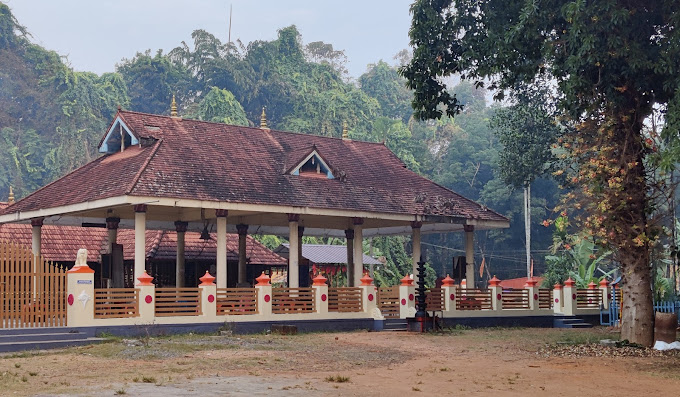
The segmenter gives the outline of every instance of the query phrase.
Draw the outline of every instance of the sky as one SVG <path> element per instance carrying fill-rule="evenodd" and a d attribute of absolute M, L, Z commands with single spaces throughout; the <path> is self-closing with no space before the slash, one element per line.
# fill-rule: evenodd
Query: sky
<path fill-rule="evenodd" d="M 409 5 L 414 0 L 346 0 L 342 1 L 306 0 L 51 0 L 0 0 L 9 6 L 19 23 L 28 29 L 34 42 L 67 57 L 68 63 L 77 71 L 90 71 L 99 74 L 113 71 L 123 58 L 131 58 L 138 52 L 161 49 L 167 52 L 185 41 L 192 46 L 191 33 L 197 29 L 204 29 L 226 43 L 229 29 L 229 9 L 233 7 L 231 36 L 233 41 L 240 39 L 244 44 L 256 40 L 274 40 L 278 29 L 295 24 L 300 32 L 304 43 L 319 41 L 332 44 L 335 50 L 344 50 L 349 60 L 347 66 L 350 76 L 356 78 L 366 71 L 367 65 L 382 60 L 394 65 L 393 55 L 408 47 L 408 32 L 410 25 Z"/>

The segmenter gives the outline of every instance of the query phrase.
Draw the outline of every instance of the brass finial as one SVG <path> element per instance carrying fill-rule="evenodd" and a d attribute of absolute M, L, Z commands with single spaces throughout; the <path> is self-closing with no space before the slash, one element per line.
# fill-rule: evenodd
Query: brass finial
<path fill-rule="evenodd" d="M 343 121 L 342 138 L 343 139 L 349 139 L 347 123 L 346 121 Z"/>
<path fill-rule="evenodd" d="M 268 129 L 266 115 L 265 111 L 265 107 L 263 105 L 262 109 L 260 125 L 260 128 L 264 129 Z"/>
<path fill-rule="evenodd" d="M 15 203 L 15 198 L 12 186 L 9 187 L 9 192 L 8 203 L 11 204 Z"/>
<path fill-rule="evenodd" d="M 171 114 L 170 112 L 171 117 L 178 117 L 177 106 L 175 98 L 175 97 L 174 93 L 172 97 L 171 108 Z"/>

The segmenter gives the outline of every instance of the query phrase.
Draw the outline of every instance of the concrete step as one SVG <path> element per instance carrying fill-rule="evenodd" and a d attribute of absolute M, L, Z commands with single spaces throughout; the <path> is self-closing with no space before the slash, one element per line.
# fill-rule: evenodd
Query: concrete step
<path fill-rule="evenodd" d="M 28 341 L 9 343 L 0 343 L 0 353 L 5 353 L 25 351 L 54 349 L 87 345 L 100 342 L 106 340 L 103 338 L 83 338 L 85 339 L 77 338 L 79 339 L 63 340 L 39 341 Z"/>
<path fill-rule="evenodd" d="M 566 316 L 562 317 L 555 317 L 553 321 L 553 328 L 592 328 L 593 325 L 576 316 L 571 316 L 567 317 Z"/>
<path fill-rule="evenodd" d="M 394 332 L 395 331 L 407 331 L 408 326 L 407 325 L 407 321 L 404 319 L 386 319 L 384 322 L 382 331 Z"/>
<path fill-rule="evenodd" d="M 4 329 L 0 330 L 0 353 L 34 350 L 51 349 L 83 345 L 100 342 L 105 339 L 99 338 L 95 338 L 93 334 L 93 329 L 89 328 L 47 327 L 45 328 L 32 328 Z"/>
<path fill-rule="evenodd" d="M 90 336 L 94 336 L 94 328 L 62 327 L 36 327 L 34 328 L 0 328 L 0 337 L 4 336 L 19 335 L 42 334 L 50 334 L 73 333 L 77 333 L 84 334 Z"/>
<path fill-rule="evenodd" d="M 65 340 L 86 339 L 90 336 L 84 333 L 83 333 L 77 332 L 45 333 L 30 333 L 22 334 L 4 335 L 0 335 L 0 344 L 12 343 L 27 342 L 35 341 L 33 342 L 52 341 Z"/>

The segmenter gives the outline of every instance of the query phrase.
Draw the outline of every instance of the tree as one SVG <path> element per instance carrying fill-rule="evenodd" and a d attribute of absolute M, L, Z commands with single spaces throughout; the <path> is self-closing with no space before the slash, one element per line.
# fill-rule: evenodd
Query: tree
<path fill-rule="evenodd" d="M 196 118 L 200 120 L 230 124 L 235 125 L 248 126 L 248 121 L 244 110 L 240 103 L 236 100 L 233 94 L 227 90 L 213 87 L 211 89 L 199 103 L 197 113 L 188 115 L 188 118 Z"/>
<path fill-rule="evenodd" d="M 505 183 L 515 188 L 522 188 L 524 195 L 524 206 L 525 222 L 527 278 L 532 277 L 531 260 L 531 185 L 535 179 L 547 173 L 554 162 L 555 158 L 551 150 L 551 146 L 560 134 L 560 130 L 546 105 L 546 93 L 542 90 L 523 89 L 517 92 L 517 102 L 512 106 L 500 109 L 495 113 L 491 121 L 491 125 L 503 146 L 503 150 L 499 152 L 497 170 Z"/>
<path fill-rule="evenodd" d="M 579 200 L 585 215 L 582 224 L 592 232 L 597 243 L 614 250 L 614 257 L 621 265 L 626 297 L 622 312 L 622 338 L 647 346 L 653 342 L 653 312 L 649 257 L 660 231 L 648 218 L 656 206 L 650 192 L 653 171 L 646 166 L 650 152 L 645 143 L 644 122 L 655 106 L 663 107 L 669 120 L 677 120 L 680 112 L 680 45 L 680 3 L 672 1 L 623 0 L 554 2 L 487 0 L 419 0 L 412 5 L 413 22 L 410 32 L 411 44 L 415 47 L 413 60 L 401 70 L 414 92 L 413 107 L 418 118 L 438 118 L 445 113 L 451 117 L 461 110 L 455 97 L 447 92 L 442 78 L 456 73 L 481 85 L 489 81 L 498 98 L 521 82 L 531 83 L 544 76 L 553 78 L 561 96 L 560 106 L 578 128 L 566 143 L 574 173 L 572 181 L 580 186 L 582 194 L 568 197 Z M 676 129 L 669 131 L 677 141 L 677 124 L 671 123 Z"/>

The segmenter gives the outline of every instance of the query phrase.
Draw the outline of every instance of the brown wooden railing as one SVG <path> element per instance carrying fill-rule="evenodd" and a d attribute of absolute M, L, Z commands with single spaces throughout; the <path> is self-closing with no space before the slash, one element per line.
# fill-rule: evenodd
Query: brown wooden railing
<path fill-rule="evenodd" d="M 254 288 L 218 288 L 216 294 L 217 315 L 237 315 L 258 314 L 258 291 Z"/>
<path fill-rule="evenodd" d="M 445 311 L 444 291 L 442 288 L 431 288 L 426 291 L 426 311 Z"/>
<path fill-rule="evenodd" d="M 155 288 L 155 316 L 159 317 L 178 316 L 194 316 L 202 314 L 201 296 L 201 292 L 199 288 Z"/>
<path fill-rule="evenodd" d="M 110 288 L 106 289 L 96 289 L 94 301 L 94 318 L 127 318 L 139 316 L 139 289 L 119 289 Z"/>
<path fill-rule="evenodd" d="M 502 294 L 502 309 L 530 309 L 529 295 L 529 291 L 526 289 L 503 289 Z"/>
<path fill-rule="evenodd" d="M 315 302 L 315 290 L 312 288 L 272 288 L 272 313 L 278 314 L 291 313 L 311 313 L 316 311 Z"/>
<path fill-rule="evenodd" d="M 328 292 L 328 312 L 363 312 L 363 304 L 362 289 L 357 287 L 329 287 Z"/>
<path fill-rule="evenodd" d="M 491 297 L 491 291 L 489 290 L 465 289 L 457 288 L 456 299 L 456 310 L 492 310 Z"/>
<path fill-rule="evenodd" d="M 577 293 L 576 301 L 578 309 L 589 309 L 593 308 L 598 309 L 602 300 L 602 291 L 598 289 L 577 289 Z"/>
<path fill-rule="evenodd" d="M 538 298 L 539 309 L 549 309 L 553 308 L 553 290 L 548 288 L 541 288 L 538 292 Z"/>
<path fill-rule="evenodd" d="M 400 318 L 399 286 L 394 286 L 392 287 L 382 287 L 378 289 L 378 297 L 377 302 L 378 306 L 381 311 L 382 315 L 387 318 Z"/>

